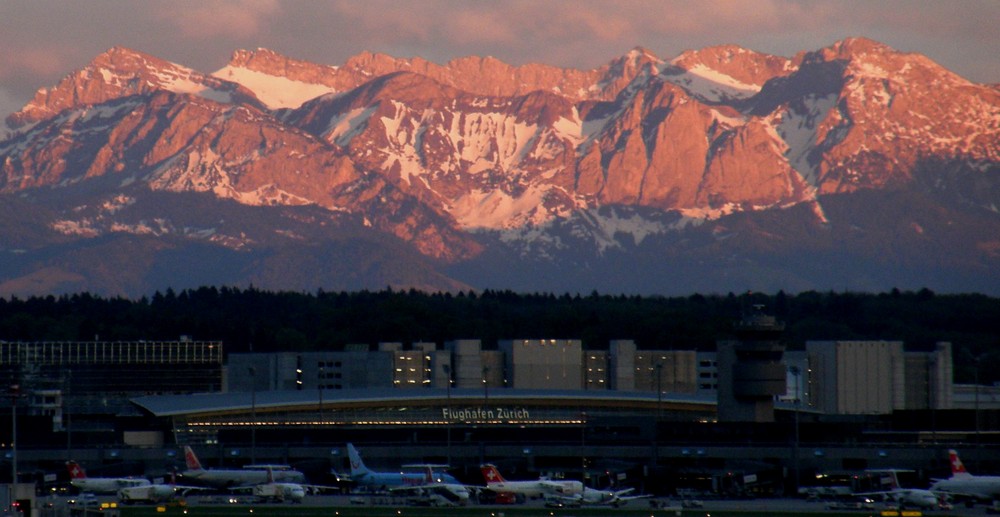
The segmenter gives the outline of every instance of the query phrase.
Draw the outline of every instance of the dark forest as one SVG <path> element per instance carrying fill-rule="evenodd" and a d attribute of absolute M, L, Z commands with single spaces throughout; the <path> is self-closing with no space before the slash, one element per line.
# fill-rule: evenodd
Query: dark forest
<path fill-rule="evenodd" d="M 386 289 L 381 291 L 294 293 L 232 288 L 205 287 L 176 293 L 172 290 L 135 300 L 79 294 L 28 298 L 0 298 L 0 341 L 175 340 L 183 335 L 195 340 L 222 340 L 227 352 L 313 351 L 342 349 L 346 344 L 425 341 L 441 343 L 455 339 L 481 339 L 486 349 L 503 339 L 581 339 L 585 349 L 606 349 L 611 339 L 633 339 L 641 349 L 714 349 L 716 340 L 730 338 L 733 324 L 756 305 L 786 324 L 784 339 L 789 349 L 802 349 L 807 340 L 902 340 L 907 350 L 927 351 L 938 341 L 953 342 L 956 382 L 972 382 L 978 365 L 981 382 L 1000 382 L 1000 299 L 974 294 L 937 294 L 928 290 L 867 294 L 847 292 L 755 293 L 677 297 L 645 297 L 614 295 L 527 294 L 502 291 L 431 293 Z"/>

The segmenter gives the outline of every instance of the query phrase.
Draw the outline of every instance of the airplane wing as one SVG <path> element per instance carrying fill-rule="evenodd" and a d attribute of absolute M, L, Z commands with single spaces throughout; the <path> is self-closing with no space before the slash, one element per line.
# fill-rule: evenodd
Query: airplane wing
<path fill-rule="evenodd" d="M 641 499 L 645 499 L 654 497 L 650 494 L 639 494 L 641 495 L 621 496 L 616 496 L 615 500 L 619 505 L 623 505 L 630 501 Z"/>
<path fill-rule="evenodd" d="M 391 487 L 387 490 L 392 494 L 401 495 L 407 495 L 414 494 L 419 495 L 440 490 L 449 490 L 456 492 L 463 490 L 467 491 L 470 495 L 479 490 L 488 489 L 482 486 L 466 485 L 461 485 L 446 483 L 428 483 L 430 484 L 401 486 L 395 487 Z"/>
<path fill-rule="evenodd" d="M 575 494 L 569 494 L 565 485 L 561 483 L 544 479 L 539 479 L 538 485 L 542 491 L 558 496 L 569 496 Z"/>
<path fill-rule="evenodd" d="M 395 487 L 389 489 L 390 494 L 414 498 L 417 502 L 434 506 L 462 506 L 468 503 L 469 498 L 473 492 L 467 486 L 444 483 L 431 483 L 422 485 Z"/>
<path fill-rule="evenodd" d="M 981 501 L 990 501 L 994 499 L 993 495 L 988 493 L 962 490 L 955 490 L 947 488 L 937 488 L 931 487 L 930 491 L 940 496 L 954 497 L 961 498 L 973 499 Z"/>
<path fill-rule="evenodd" d="M 301 486 L 310 494 L 317 494 L 328 491 L 338 491 L 342 489 L 342 487 L 334 486 L 319 485 L 307 484 L 298 484 Z"/>
<path fill-rule="evenodd" d="M 338 482 L 346 481 L 349 482 L 353 482 L 352 476 L 348 473 L 343 473 L 339 472 L 334 469 L 331 469 L 330 472 Z"/>
<path fill-rule="evenodd" d="M 644 499 L 654 497 L 650 494 L 646 494 L 628 495 L 636 490 L 632 487 L 616 491 L 610 489 L 601 491 L 602 495 L 599 500 L 589 500 L 585 495 L 583 498 L 584 503 L 589 505 L 618 507 L 626 505 L 630 501 L 640 499 Z"/>
<path fill-rule="evenodd" d="M 582 498 L 579 494 L 573 495 L 546 494 L 544 497 L 545 505 L 547 507 L 580 507 L 584 502 Z"/>
<path fill-rule="evenodd" d="M 426 495 L 425 486 L 421 485 L 407 485 L 409 486 L 393 487 L 389 488 L 388 490 L 390 494 L 400 496 L 417 496 Z"/>
<path fill-rule="evenodd" d="M 890 501 L 900 504 L 921 506 L 930 508 L 938 506 L 939 502 L 939 498 L 937 494 L 929 490 L 917 489 L 895 489 L 890 491 L 878 491 L 857 493 L 851 494 L 855 496 L 879 498 L 883 501 Z"/>
<path fill-rule="evenodd" d="M 897 501 L 905 496 L 906 492 L 903 490 L 894 490 L 890 491 L 855 492 L 850 495 L 854 496 L 876 498 L 882 501 Z"/>
<path fill-rule="evenodd" d="M 185 496 L 191 492 L 215 490 L 209 487 L 194 486 L 178 485 L 174 485 L 173 488 L 174 492 Z"/>

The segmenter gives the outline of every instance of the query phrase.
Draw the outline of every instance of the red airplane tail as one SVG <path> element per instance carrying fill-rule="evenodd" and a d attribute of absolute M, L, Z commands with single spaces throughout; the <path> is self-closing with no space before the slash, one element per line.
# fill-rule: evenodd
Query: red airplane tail
<path fill-rule="evenodd" d="M 86 479 L 86 474 L 83 468 L 78 464 L 74 461 L 67 461 L 66 464 L 71 479 L 75 480 L 80 479 Z"/>
<path fill-rule="evenodd" d="M 957 451 L 952 449 L 953 450 L 949 450 L 949 459 L 951 470 L 953 476 L 967 476 L 971 474 L 967 471 L 958 454 Z"/>
<path fill-rule="evenodd" d="M 185 446 L 184 449 L 186 465 L 189 470 L 203 470 L 200 462 L 194 452 L 189 446 Z"/>
<path fill-rule="evenodd" d="M 497 469 L 493 464 L 482 464 L 481 467 L 481 471 L 486 481 L 487 485 L 507 482 L 505 480 Z"/>

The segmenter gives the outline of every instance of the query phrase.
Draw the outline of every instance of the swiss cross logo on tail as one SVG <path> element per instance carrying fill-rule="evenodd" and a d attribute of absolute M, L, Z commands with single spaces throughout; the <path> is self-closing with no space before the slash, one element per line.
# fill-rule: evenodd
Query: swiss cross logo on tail
<path fill-rule="evenodd" d="M 484 464 L 481 468 L 483 474 L 488 484 L 503 482 L 502 478 L 494 466 L 490 464 Z"/>
<path fill-rule="evenodd" d="M 963 474 L 967 473 L 967 472 L 956 450 L 949 450 L 949 457 L 951 465 L 951 469 L 953 474 Z"/>
<path fill-rule="evenodd" d="M 85 477 L 84 471 L 77 463 L 73 462 L 67 462 L 68 470 L 72 479 L 80 479 Z"/>

